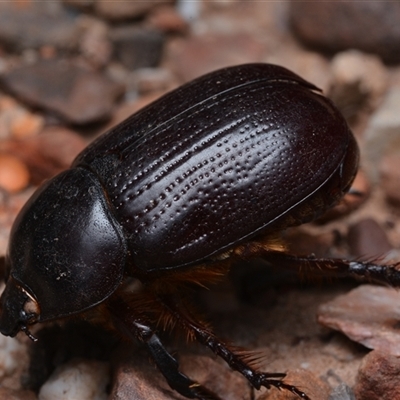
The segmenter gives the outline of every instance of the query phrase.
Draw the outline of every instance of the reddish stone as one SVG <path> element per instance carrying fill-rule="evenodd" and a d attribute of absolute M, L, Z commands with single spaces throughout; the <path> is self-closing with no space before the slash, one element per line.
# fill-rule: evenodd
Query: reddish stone
<path fill-rule="evenodd" d="M 24 139 L 7 140 L 0 143 L 0 150 L 11 153 L 19 157 L 28 166 L 31 175 L 32 183 L 39 184 L 44 180 L 50 178 L 63 170 L 69 167 L 76 156 L 87 144 L 85 140 L 76 133 L 66 128 L 53 126 L 44 129 L 42 133 L 35 136 Z"/>
<path fill-rule="evenodd" d="M 163 32 L 170 33 L 175 33 L 182 34 L 186 33 L 189 29 L 189 25 L 176 10 L 176 8 L 169 6 L 164 5 L 156 8 L 151 12 L 146 22 L 151 26 Z"/>
<path fill-rule="evenodd" d="M 19 158 L 14 156 L 14 155 L 3 153 L 0 156 L 0 187 L 11 193 L 19 192 L 20 191 L 28 186 L 30 178 L 29 172 L 27 167 Z"/>
<path fill-rule="evenodd" d="M 356 48 L 371 53 L 376 53 L 386 60 L 392 62 L 400 62 L 400 26 L 398 22 L 400 18 L 400 3 L 388 1 L 343 1 L 339 0 L 331 1 L 307 2 L 294 0 L 290 5 L 290 21 L 295 33 L 301 41 L 308 45 L 326 52 L 334 52 L 352 48 Z"/>
<path fill-rule="evenodd" d="M 363 285 L 346 294 L 342 295 L 331 301 L 320 306 L 318 312 L 318 320 L 321 324 L 333 329 L 341 331 L 352 340 L 362 344 L 368 348 L 374 349 L 398 356 L 400 356 L 400 332 L 399 328 L 400 312 L 398 305 L 400 301 L 400 294 L 396 289 L 370 285 Z"/>
<path fill-rule="evenodd" d="M 15 390 L 4 387 L 0 387 L 0 400 L 37 400 L 37 397 L 34 392 L 25 390 Z"/>
<path fill-rule="evenodd" d="M 357 380 L 354 389 L 356 398 L 360 400 L 392 400 L 400 398 L 400 359 L 396 356 L 376 351 L 372 351 L 364 358 L 358 372 Z"/>

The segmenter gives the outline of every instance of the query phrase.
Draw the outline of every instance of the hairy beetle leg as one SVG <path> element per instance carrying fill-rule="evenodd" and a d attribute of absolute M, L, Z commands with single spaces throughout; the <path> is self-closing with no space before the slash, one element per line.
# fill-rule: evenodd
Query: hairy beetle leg
<path fill-rule="evenodd" d="M 296 271 L 301 275 L 310 276 L 335 277 L 341 278 L 346 277 L 350 277 L 359 280 L 393 286 L 394 287 L 400 287 L 400 263 L 382 265 L 370 262 L 352 261 L 341 259 L 331 259 L 317 258 L 310 256 L 296 256 L 277 251 L 271 251 L 256 243 L 249 243 L 240 247 L 237 252 L 242 258 L 256 257 L 260 257 L 274 265 L 287 268 Z"/>
<path fill-rule="evenodd" d="M 209 390 L 191 379 L 179 371 L 179 363 L 165 348 L 157 335 L 148 322 L 141 316 L 137 316 L 135 309 L 131 307 L 120 298 L 116 297 L 113 300 L 108 302 L 108 307 L 115 321 L 117 327 L 125 334 L 130 337 L 138 340 L 145 345 L 155 362 L 158 368 L 164 376 L 171 388 L 187 398 L 195 398 L 201 400 L 221 400 L 219 397 Z"/>
<path fill-rule="evenodd" d="M 285 383 L 282 379 L 287 375 L 284 373 L 267 373 L 261 372 L 250 366 L 251 362 L 246 359 L 247 354 L 230 348 L 213 334 L 209 329 L 203 326 L 193 319 L 188 310 L 183 308 L 181 302 L 176 302 L 173 298 L 165 296 L 159 299 L 162 304 L 176 321 L 179 324 L 186 330 L 193 334 L 196 340 L 202 344 L 210 348 L 215 354 L 223 359 L 234 370 L 242 374 L 251 384 L 256 389 L 263 387 L 268 389 L 272 386 L 280 389 L 284 389 L 290 391 L 299 397 L 305 400 L 310 400 L 309 397 L 295 386 Z"/>

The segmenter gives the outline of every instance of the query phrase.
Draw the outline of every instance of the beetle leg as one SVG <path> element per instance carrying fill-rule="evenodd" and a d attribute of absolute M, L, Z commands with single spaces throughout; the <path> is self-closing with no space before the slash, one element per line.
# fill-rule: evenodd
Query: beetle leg
<path fill-rule="evenodd" d="M 256 389 L 263 387 L 269 388 L 273 386 L 279 389 L 284 389 L 290 391 L 299 397 L 305 400 L 310 400 L 309 397 L 295 386 L 285 383 L 282 379 L 287 375 L 284 373 L 265 373 L 252 368 L 246 360 L 246 356 L 242 353 L 234 350 L 217 338 L 214 333 L 195 320 L 186 309 L 183 309 L 181 302 L 176 302 L 173 298 L 164 296 L 159 300 L 175 320 L 179 324 L 193 335 L 197 341 L 211 349 L 215 354 L 223 359 L 234 370 L 242 374 L 251 384 Z"/>
<path fill-rule="evenodd" d="M 130 338 L 139 340 L 148 349 L 158 368 L 164 376 L 171 388 L 187 398 L 194 398 L 202 400 L 221 400 L 219 397 L 198 383 L 194 381 L 179 371 L 179 366 L 178 362 L 165 348 L 157 335 L 147 320 L 140 315 L 130 306 L 120 298 L 116 297 L 108 302 L 108 307 L 115 321 L 117 327 L 122 333 L 127 334 Z"/>
<path fill-rule="evenodd" d="M 370 262 L 352 261 L 341 259 L 316 258 L 312 256 L 297 256 L 277 251 L 271 251 L 256 243 L 250 243 L 242 246 L 236 250 L 236 254 L 245 259 L 252 257 L 260 257 L 274 265 L 278 265 L 298 272 L 302 275 L 306 275 L 332 277 L 351 277 L 359 280 L 400 287 L 400 263 L 395 263 L 386 265 L 382 265 Z"/>

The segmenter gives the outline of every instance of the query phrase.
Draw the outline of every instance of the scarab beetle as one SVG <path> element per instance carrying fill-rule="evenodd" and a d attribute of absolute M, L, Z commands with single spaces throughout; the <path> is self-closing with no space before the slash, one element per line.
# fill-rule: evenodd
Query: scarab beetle
<path fill-rule="evenodd" d="M 32 338 L 29 325 L 79 314 L 86 315 L 100 309 L 104 319 L 109 319 L 122 334 L 138 340 L 146 346 L 171 387 L 187 398 L 214 399 L 220 398 L 179 371 L 178 364 L 162 344 L 155 329 L 155 321 L 160 319 L 174 322 L 244 375 L 255 388 L 274 386 L 291 391 L 304 399 L 309 398 L 303 390 L 284 381 L 284 374 L 260 372 L 248 364 L 245 357 L 223 343 L 184 305 L 182 293 L 185 287 L 198 283 L 205 285 L 227 269 L 232 260 L 259 256 L 292 269 L 302 268 L 310 273 L 358 276 L 398 285 L 400 278 L 393 266 L 382 267 L 368 263 L 291 256 L 270 246 L 268 238 L 287 227 L 314 219 L 339 200 L 350 187 L 358 167 L 358 146 L 343 117 L 330 101 L 321 95 L 316 87 L 284 68 L 266 64 L 247 64 L 223 69 L 203 76 L 169 93 L 130 117 L 87 147 L 76 159 L 70 169 L 50 180 L 38 189 L 19 214 L 12 229 L 6 261 L 6 288 L 1 298 L 0 332 L 12 337 L 22 330 Z M 132 293 L 126 283 L 132 277 L 141 282 L 141 289 Z"/>

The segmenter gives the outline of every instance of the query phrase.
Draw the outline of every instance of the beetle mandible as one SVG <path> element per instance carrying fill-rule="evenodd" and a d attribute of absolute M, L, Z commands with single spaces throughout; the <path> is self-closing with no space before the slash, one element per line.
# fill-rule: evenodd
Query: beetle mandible
<path fill-rule="evenodd" d="M 292 269 L 302 268 L 310 273 L 358 277 L 398 285 L 400 280 L 393 266 L 383 267 L 368 263 L 291 256 L 273 249 L 267 239 L 287 227 L 313 220 L 338 201 L 350 187 L 358 167 L 358 146 L 344 119 L 332 103 L 320 94 L 316 87 L 283 67 L 266 64 L 248 64 L 222 69 L 199 78 L 167 94 L 127 119 L 88 146 L 76 159 L 70 168 L 41 186 L 22 209 L 13 226 L 6 258 L 6 287 L 1 299 L 0 332 L 13 337 L 21 330 L 33 339 L 28 326 L 42 322 L 101 310 L 119 331 L 146 346 L 171 387 L 187 398 L 214 399 L 220 398 L 179 371 L 178 364 L 159 339 L 153 323 L 157 319 L 171 320 L 221 357 L 235 370 L 243 374 L 256 389 L 275 387 L 289 390 L 305 399 L 310 399 L 303 390 L 284 381 L 285 374 L 260 372 L 251 366 L 243 355 L 225 344 L 183 304 L 181 291 L 194 283 L 205 285 L 227 270 L 231 261 L 258 256 Z M 130 293 L 125 282 L 132 277 L 142 282 L 142 290 Z"/>

